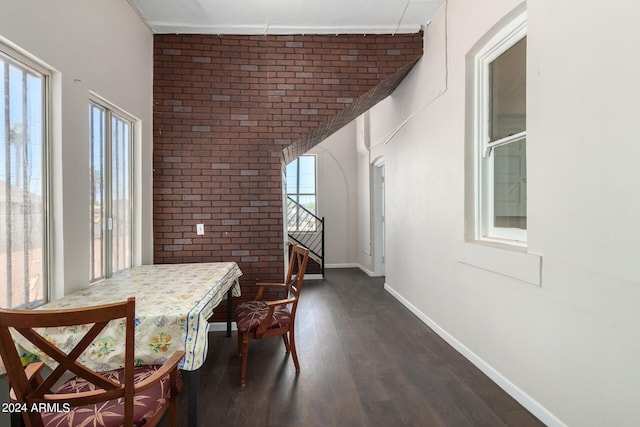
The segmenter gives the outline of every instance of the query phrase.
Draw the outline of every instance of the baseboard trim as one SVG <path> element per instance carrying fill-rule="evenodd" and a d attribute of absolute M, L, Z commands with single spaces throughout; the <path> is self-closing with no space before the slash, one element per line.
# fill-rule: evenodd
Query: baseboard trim
<path fill-rule="evenodd" d="M 357 263 L 342 263 L 338 264 L 329 264 L 325 265 L 325 268 L 335 269 L 342 268 L 357 268 L 361 270 L 366 274 L 371 277 L 377 277 L 377 275 L 372 271 Z"/>
<path fill-rule="evenodd" d="M 220 331 L 226 331 L 227 329 L 227 323 L 225 322 L 209 322 L 209 331 L 219 332 Z M 234 321 L 232 323 L 232 331 L 236 331 L 237 330 L 237 326 Z"/>
<path fill-rule="evenodd" d="M 478 368 L 500 387 L 528 410 L 547 426 L 552 427 L 567 427 L 567 425 L 554 415 L 542 405 L 510 381 L 499 372 L 464 345 L 406 299 L 391 286 L 386 282 L 383 288 L 428 326 L 437 334 Z"/>
<path fill-rule="evenodd" d="M 360 268 L 360 265 L 359 265 L 355 263 L 337 263 L 335 264 L 325 264 L 325 268 L 333 269 L 350 268 Z"/>
<path fill-rule="evenodd" d="M 380 275 L 377 275 L 375 272 L 368 269 L 361 265 L 357 265 L 359 266 L 357 267 L 370 277 L 380 277 Z"/>

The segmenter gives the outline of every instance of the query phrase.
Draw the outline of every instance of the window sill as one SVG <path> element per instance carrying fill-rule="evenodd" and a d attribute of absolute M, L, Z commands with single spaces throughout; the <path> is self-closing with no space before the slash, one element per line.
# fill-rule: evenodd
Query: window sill
<path fill-rule="evenodd" d="M 473 242 L 459 242 L 457 250 L 458 254 L 458 262 L 467 265 L 485 270 L 521 281 L 537 286 L 541 286 L 541 278 L 542 256 L 531 254 L 526 252 L 526 248 L 501 244 L 479 242 L 475 241 Z"/>

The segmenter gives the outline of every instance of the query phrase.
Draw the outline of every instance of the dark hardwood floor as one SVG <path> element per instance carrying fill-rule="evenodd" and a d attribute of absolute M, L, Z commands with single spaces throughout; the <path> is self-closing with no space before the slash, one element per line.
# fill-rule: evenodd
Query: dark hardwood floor
<path fill-rule="evenodd" d="M 293 362 L 285 352 L 282 340 L 278 337 L 250 342 L 246 387 L 239 388 L 240 361 L 236 354 L 236 333 L 227 339 L 224 332 L 210 332 L 209 355 L 200 372 L 199 397 L 199 426 L 206 426 L 473 426 L 543 426 L 538 420 L 427 327 L 383 289 L 383 279 L 369 277 L 357 269 L 327 270 L 325 280 L 305 280 L 298 312 L 296 333 L 301 372 L 296 376 Z M 182 393 L 180 409 L 182 425 L 186 425 L 186 394 Z"/>

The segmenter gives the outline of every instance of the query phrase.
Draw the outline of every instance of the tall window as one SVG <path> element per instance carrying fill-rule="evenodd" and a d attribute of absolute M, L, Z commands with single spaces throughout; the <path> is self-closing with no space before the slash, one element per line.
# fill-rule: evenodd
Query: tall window
<path fill-rule="evenodd" d="M 527 215 L 526 147 L 526 15 L 522 15 L 508 27 L 494 37 L 476 57 L 477 95 L 477 144 L 479 151 L 479 169 L 478 188 L 479 192 L 478 223 L 479 239 L 504 241 L 522 245 L 526 243 Z"/>
<path fill-rule="evenodd" d="M 288 209 L 288 231 L 315 231 L 315 221 L 309 221 L 307 213 L 316 214 L 316 155 L 303 155 L 289 164 L 286 169 L 287 185 L 287 194 L 290 199 L 297 203 Z"/>
<path fill-rule="evenodd" d="M 48 302 L 47 250 L 47 155 L 46 106 L 47 76 L 44 71 L 0 51 L 0 306 L 7 308 L 29 308 Z"/>
<path fill-rule="evenodd" d="M 90 252 L 90 281 L 94 282 L 109 277 L 114 273 L 130 268 L 132 264 L 132 189 L 131 170 L 133 121 L 124 114 L 93 100 L 90 104 L 90 192 L 91 202 L 90 233 L 91 237 Z"/>

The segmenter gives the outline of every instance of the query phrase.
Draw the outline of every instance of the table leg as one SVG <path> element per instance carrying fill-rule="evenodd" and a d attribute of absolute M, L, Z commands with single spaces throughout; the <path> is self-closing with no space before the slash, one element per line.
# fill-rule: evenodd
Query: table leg
<path fill-rule="evenodd" d="M 188 404 L 187 419 L 189 427 L 197 427 L 198 401 L 199 369 L 188 371 L 183 370 L 182 373 L 186 383 Z"/>
<path fill-rule="evenodd" d="M 12 412 L 10 416 L 10 422 L 12 427 L 24 427 L 24 421 L 21 414 L 16 412 Z"/>
<path fill-rule="evenodd" d="M 232 312 L 232 290 L 230 287 L 227 293 L 227 337 L 231 337 Z"/>

